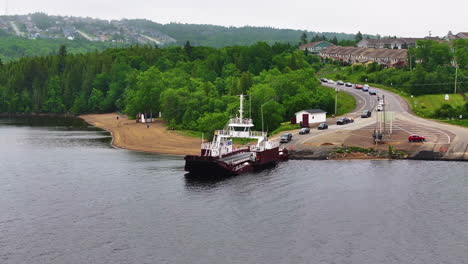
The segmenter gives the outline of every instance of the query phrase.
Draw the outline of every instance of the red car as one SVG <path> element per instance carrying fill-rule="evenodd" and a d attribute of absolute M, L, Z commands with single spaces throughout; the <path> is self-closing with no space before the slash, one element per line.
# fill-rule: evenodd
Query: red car
<path fill-rule="evenodd" d="M 421 142 L 425 141 L 425 137 L 417 135 L 411 135 L 408 137 L 408 141 L 411 142 Z"/>
<path fill-rule="evenodd" d="M 355 87 L 357 89 L 361 89 L 364 87 L 360 84 L 356 84 Z"/>

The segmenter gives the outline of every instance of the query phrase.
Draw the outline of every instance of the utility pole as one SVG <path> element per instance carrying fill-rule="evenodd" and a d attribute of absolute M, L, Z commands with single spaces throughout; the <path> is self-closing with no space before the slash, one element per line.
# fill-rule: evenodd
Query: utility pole
<path fill-rule="evenodd" d="M 455 80 L 454 93 L 455 95 L 457 92 L 457 85 L 458 71 L 458 65 L 456 64 Z"/>
<path fill-rule="evenodd" d="M 265 105 L 269 102 L 274 100 L 272 99 L 269 100 L 261 105 L 261 112 L 262 128 L 262 134 L 264 131 L 264 122 L 263 113 L 263 109 L 264 105 Z"/>
<path fill-rule="evenodd" d="M 335 92 L 336 90 L 335 99 L 335 116 L 337 116 L 337 103 L 338 91 L 338 87 L 336 83 L 335 85 Z"/>

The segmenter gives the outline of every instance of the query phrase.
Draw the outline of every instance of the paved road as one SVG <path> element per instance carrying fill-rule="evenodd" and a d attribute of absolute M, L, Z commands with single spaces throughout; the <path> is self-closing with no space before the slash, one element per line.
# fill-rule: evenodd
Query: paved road
<path fill-rule="evenodd" d="M 447 158 L 454 159 L 463 158 L 468 159 L 468 129 L 418 117 L 411 113 L 408 103 L 404 99 L 397 95 L 382 89 L 371 87 L 370 89 L 377 91 L 377 95 L 372 95 L 359 89 L 342 85 L 324 83 L 323 85 L 327 87 L 334 88 L 339 87 L 339 89 L 352 95 L 357 99 L 357 106 L 355 110 L 345 116 L 354 118 L 355 122 L 347 125 L 339 126 L 335 125 L 335 119 L 328 120 L 329 126 L 329 130 L 319 131 L 315 129 L 311 129 L 311 133 L 307 135 L 298 135 L 298 131 L 293 132 L 293 140 L 287 144 L 282 144 L 283 146 L 293 148 L 303 146 L 325 136 L 330 136 L 343 137 L 342 132 L 362 130 L 368 130 L 370 136 L 376 127 L 377 121 L 377 112 L 374 110 L 377 105 L 377 97 L 385 98 L 385 111 L 387 112 L 386 127 L 392 127 L 392 131 L 399 132 L 409 135 L 414 134 L 418 134 L 426 137 L 426 142 L 420 146 L 419 150 L 428 150 L 440 152 Z M 371 118 L 361 118 L 360 115 L 363 110 L 371 110 L 373 114 Z"/>

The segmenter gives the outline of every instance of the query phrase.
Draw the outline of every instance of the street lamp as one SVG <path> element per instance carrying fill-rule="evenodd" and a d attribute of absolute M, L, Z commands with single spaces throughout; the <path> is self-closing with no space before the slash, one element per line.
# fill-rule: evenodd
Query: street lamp
<path fill-rule="evenodd" d="M 265 105 L 271 101 L 273 101 L 273 99 L 271 99 L 261 105 L 261 114 L 262 128 L 262 132 L 264 132 L 264 122 L 263 113 L 263 109 L 264 105 Z"/>

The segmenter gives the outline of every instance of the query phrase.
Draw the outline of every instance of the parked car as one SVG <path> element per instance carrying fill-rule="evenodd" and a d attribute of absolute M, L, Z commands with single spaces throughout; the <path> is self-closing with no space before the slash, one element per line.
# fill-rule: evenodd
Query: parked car
<path fill-rule="evenodd" d="M 324 83 L 327 83 L 328 81 L 329 80 L 325 78 L 321 78 L 320 81 Z"/>
<path fill-rule="evenodd" d="M 321 130 L 328 129 L 328 125 L 325 123 L 321 123 L 320 125 L 319 123 L 318 130 Z"/>
<path fill-rule="evenodd" d="M 423 142 L 425 141 L 425 137 L 418 135 L 411 135 L 408 137 L 408 141 L 411 142 Z"/>
<path fill-rule="evenodd" d="M 367 110 L 364 110 L 361 114 L 361 118 L 366 118 L 371 117 L 371 113 L 372 115 L 371 111 Z"/>
<path fill-rule="evenodd" d="M 330 84 L 334 84 L 335 82 L 334 81 L 330 79 L 331 80 L 328 80 L 329 85 Z"/>
<path fill-rule="evenodd" d="M 301 131 L 300 129 L 299 134 L 309 134 L 310 133 L 310 129 L 308 128 L 301 128 Z"/>
<path fill-rule="evenodd" d="M 350 83 L 348 82 L 344 84 L 346 85 L 344 86 L 348 87 L 352 87 L 353 85 Z"/>
<path fill-rule="evenodd" d="M 356 84 L 355 87 L 357 89 L 361 89 L 364 87 L 360 84 Z"/>
<path fill-rule="evenodd" d="M 338 83 L 336 84 L 340 85 L 344 85 L 344 82 L 340 80 L 336 82 Z"/>
<path fill-rule="evenodd" d="M 340 118 L 339 121 L 338 119 L 336 123 L 338 124 L 336 125 L 343 125 L 354 122 L 355 121 L 351 118 L 348 118 L 344 117 L 346 118 Z"/>
<path fill-rule="evenodd" d="M 378 105 L 376 108 L 376 111 L 383 111 L 383 106 L 382 105 Z"/>
<path fill-rule="evenodd" d="M 378 93 L 374 90 L 369 90 L 369 94 L 371 95 L 375 95 Z"/>

